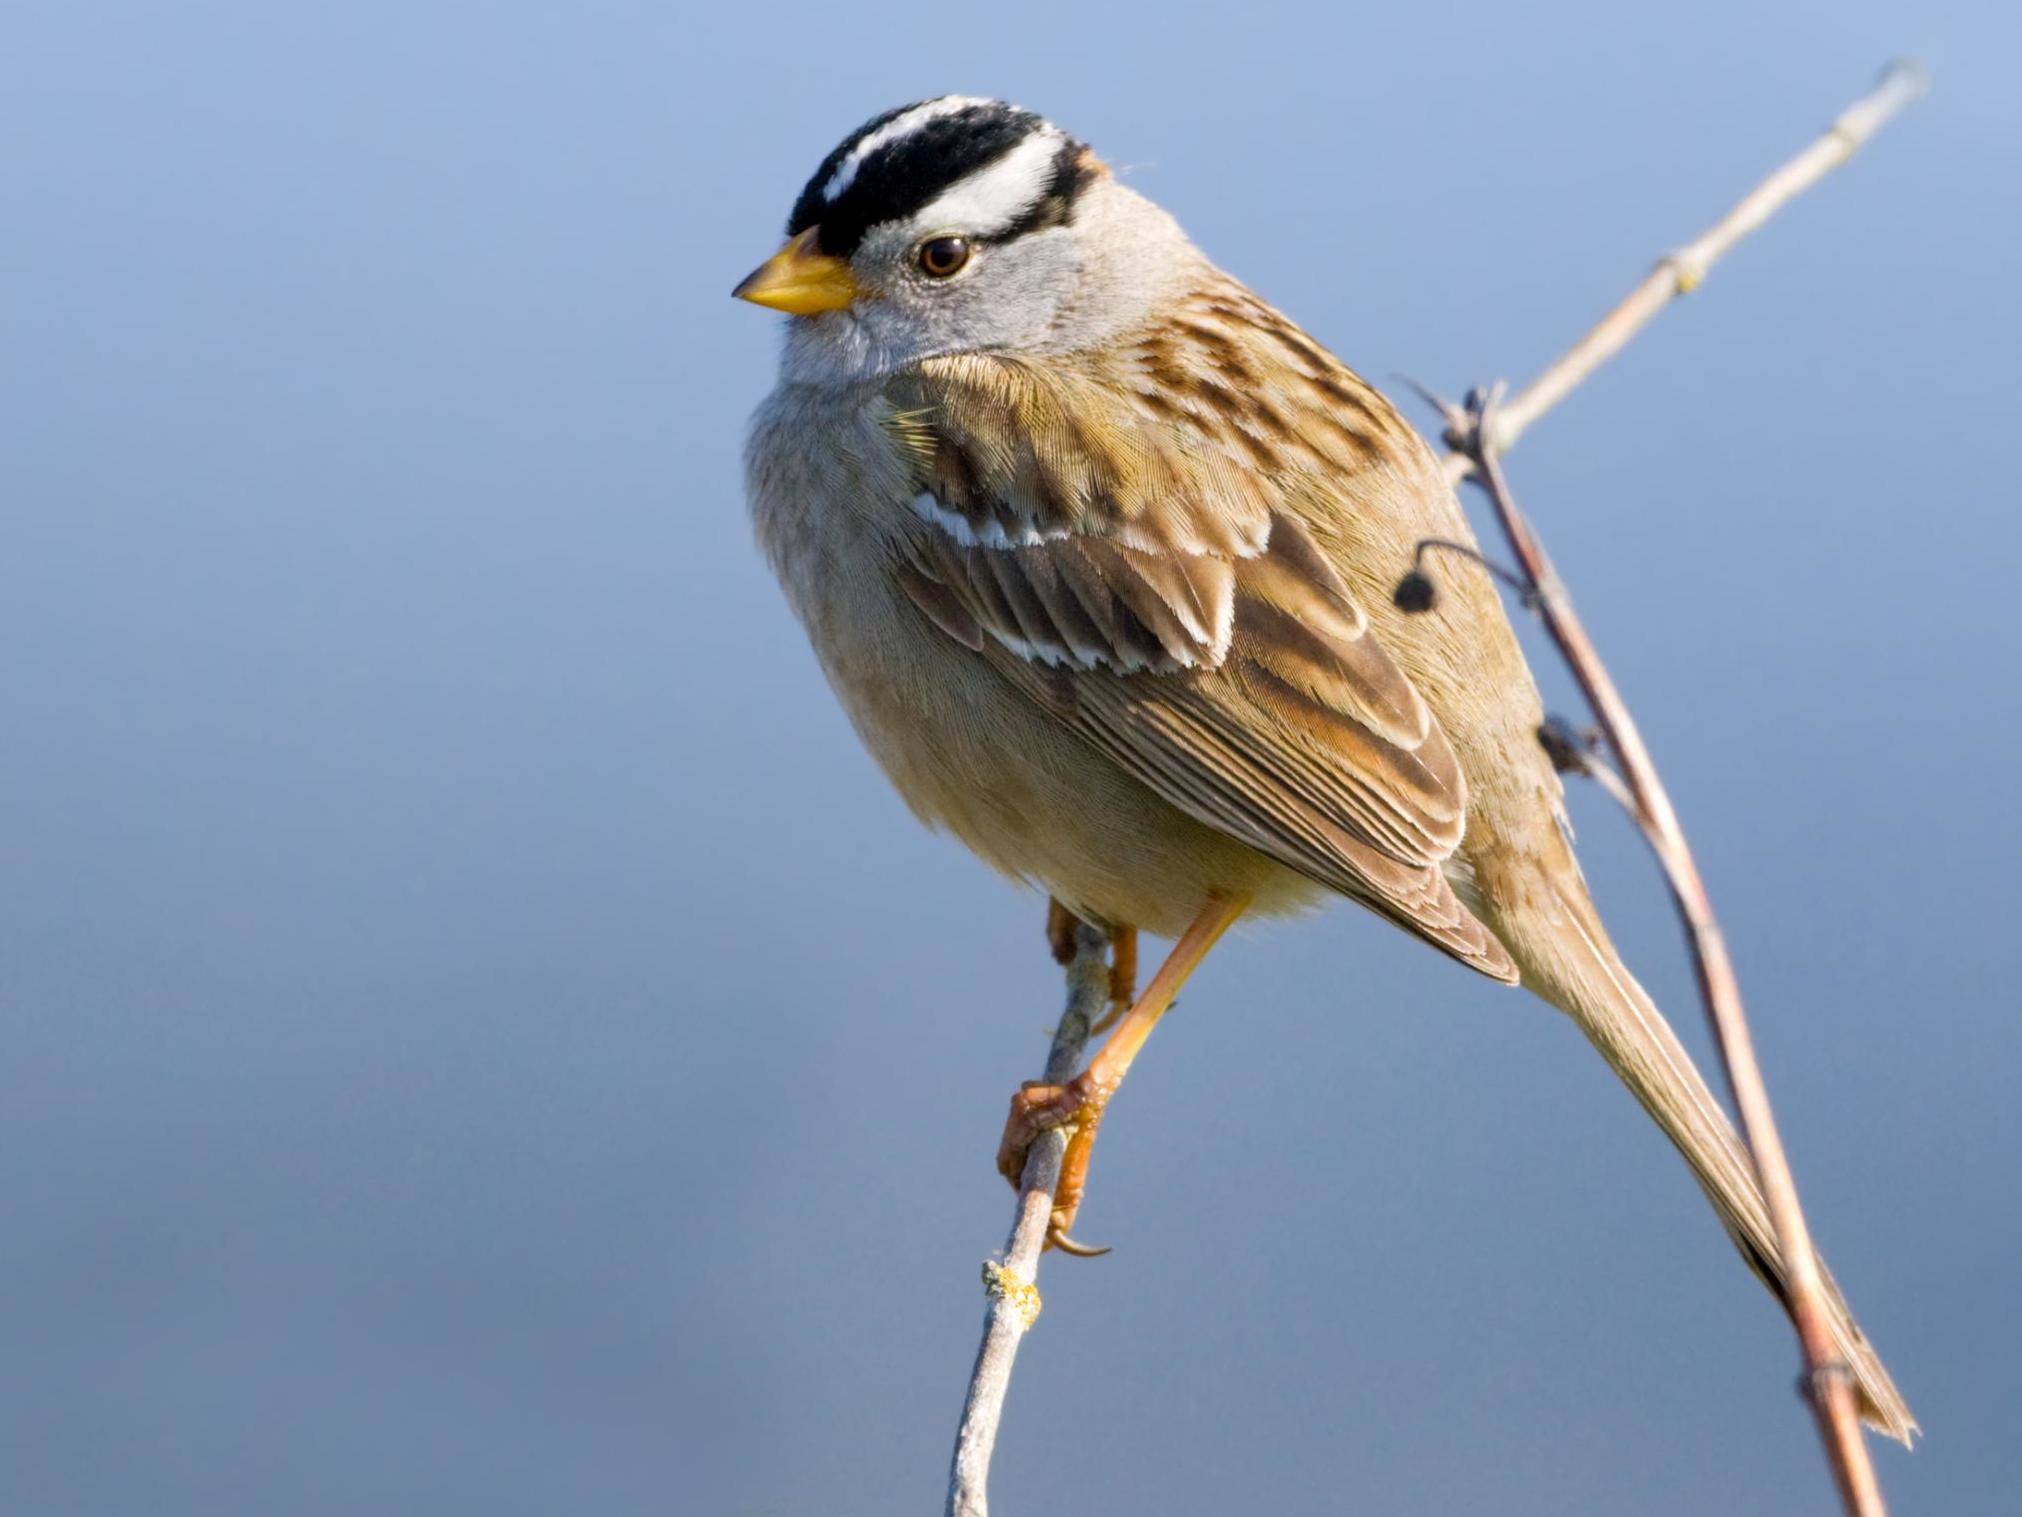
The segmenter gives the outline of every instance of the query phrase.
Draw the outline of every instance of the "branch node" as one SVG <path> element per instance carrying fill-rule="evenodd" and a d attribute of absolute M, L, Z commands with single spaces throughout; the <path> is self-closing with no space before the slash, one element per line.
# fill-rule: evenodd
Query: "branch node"
<path fill-rule="evenodd" d="M 1393 373 L 1392 377 L 1412 390 L 1431 408 L 1440 416 L 1443 425 L 1449 432 L 1466 425 L 1466 415 L 1463 409 L 1448 400 L 1412 376 L 1401 373 Z"/>
<path fill-rule="evenodd" d="M 1834 1385 L 1857 1391 L 1859 1383 L 1852 1366 L 1842 1359 L 1833 1359 L 1797 1377 L 1796 1389 L 1800 1397 L 1815 1406 L 1820 1405 Z"/>
<path fill-rule="evenodd" d="M 1003 1302 L 1016 1319 L 1020 1332 L 1029 1331 L 1042 1310 L 1043 1302 L 1036 1285 L 1020 1277 L 998 1262 L 986 1260 L 982 1266 L 982 1277 L 987 1297 Z"/>
<path fill-rule="evenodd" d="M 1658 267 L 1670 271 L 1678 295 L 1690 294 L 1703 283 L 1710 269 L 1711 262 L 1704 254 L 1686 247 L 1667 254 L 1659 260 Z"/>

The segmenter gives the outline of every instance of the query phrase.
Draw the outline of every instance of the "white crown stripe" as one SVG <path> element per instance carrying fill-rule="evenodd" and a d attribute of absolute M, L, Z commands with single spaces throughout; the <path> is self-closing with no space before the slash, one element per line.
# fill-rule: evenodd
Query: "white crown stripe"
<path fill-rule="evenodd" d="M 1048 126 L 1032 133 L 998 160 L 956 182 L 952 187 L 913 216 L 912 223 L 926 232 L 943 228 L 987 236 L 1014 223 L 1043 197 L 1051 181 L 1053 164 L 1065 139 L 1059 129 Z"/>
<path fill-rule="evenodd" d="M 983 97 L 947 96 L 914 107 L 867 135 L 853 147 L 823 188 L 822 197 L 825 202 L 833 202 L 848 190 L 863 163 L 872 155 L 893 142 L 918 130 L 930 122 L 971 107 L 987 106 L 995 103 Z"/>

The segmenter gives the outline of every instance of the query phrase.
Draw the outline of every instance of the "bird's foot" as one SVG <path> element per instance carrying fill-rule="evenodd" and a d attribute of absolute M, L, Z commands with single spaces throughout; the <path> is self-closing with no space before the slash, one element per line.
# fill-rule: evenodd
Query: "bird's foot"
<path fill-rule="evenodd" d="M 1028 1081 L 1012 1099 L 997 1157 L 997 1168 L 1015 1189 L 1021 1186 L 1026 1160 L 1032 1144 L 1045 1132 L 1065 1127 L 1071 1129 L 1055 1191 L 1045 1245 L 1079 1257 L 1093 1257 L 1110 1251 L 1081 1244 L 1071 1236 L 1071 1229 L 1082 1200 L 1096 1131 L 1114 1086 L 1101 1087 L 1086 1072 L 1061 1085 Z"/>

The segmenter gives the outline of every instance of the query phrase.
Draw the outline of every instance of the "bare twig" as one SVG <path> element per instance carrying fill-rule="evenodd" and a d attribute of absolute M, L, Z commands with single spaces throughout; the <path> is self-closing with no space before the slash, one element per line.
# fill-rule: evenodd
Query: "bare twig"
<path fill-rule="evenodd" d="M 1614 755 L 1620 772 L 1590 761 L 1589 772 L 1626 805 L 1658 854 L 1692 943 L 1701 990 L 1787 1271 L 1786 1299 L 1807 1363 L 1806 1385 L 1846 1511 L 1861 1517 L 1881 1517 L 1885 1510 L 1861 1430 L 1853 1385 L 1838 1354 L 1822 1304 L 1818 1266 L 1755 1056 L 1731 962 L 1679 823 L 1634 725 L 1566 599 L 1563 588 L 1510 497 L 1495 461 L 1537 420 L 1623 347 L 1672 299 L 1697 287 L 1717 261 L 1795 197 L 1823 178 L 1926 89 L 1928 76 L 1918 63 L 1900 60 L 1886 68 L 1874 88 L 1847 108 L 1822 135 L 1753 188 L 1720 221 L 1659 264 L 1586 334 L 1505 405 L 1479 395 L 1465 416 L 1448 415 L 1446 474 L 1455 484 L 1472 474 L 1488 491 L 1530 588 L 1525 599 L 1538 610 L 1600 719 L 1601 741 Z"/>
<path fill-rule="evenodd" d="M 1484 436 L 1477 416 L 1468 437 L 1449 429 L 1446 474 L 1456 484 L 1478 468 L 1463 442 L 1491 460 L 1634 337 L 1671 299 L 1696 287 L 1720 258 L 1789 201 L 1841 163 L 1925 88 L 1925 72 L 1914 62 L 1890 65 L 1874 89 L 1848 108 L 1821 137 L 1762 181 L 1706 233 L 1667 257 L 1591 330 L 1492 417 L 1493 435 Z M 1818 1306 L 1818 1270 L 1766 1102 L 1740 1098 L 1745 1079 L 1762 1090 L 1733 978 L 1710 908 L 1696 916 L 1687 905 L 1704 902 L 1704 889 L 1677 835 L 1692 894 L 1673 888 L 1696 944 L 1711 943 L 1717 970 L 1700 969 L 1709 1007 L 1715 995 L 1731 996 L 1739 1038 L 1715 1024 L 1757 1167 L 1764 1164 L 1757 1124 L 1768 1134 L 1769 1161 L 1780 1173 L 1797 1231 L 1787 1234 L 1777 1191 L 1764 1179 L 1784 1258 L 1791 1262 L 1790 1306 L 1812 1370 L 1807 1381 L 1849 1513 L 1883 1517 L 1846 1375 L 1836 1371 L 1831 1335 Z M 1042 1133 L 1027 1161 L 1015 1219 L 1003 1260 L 983 1267 L 990 1305 L 958 1432 L 946 1510 L 950 1517 L 986 1517 L 989 1462 L 1017 1348 L 1040 1308 L 1034 1280 L 1065 1144 L 1064 1131 Z M 1069 999 L 1047 1063 L 1046 1081 L 1059 1084 L 1076 1073 L 1090 1020 L 1106 1002 L 1107 986 L 1102 935 L 1083 926 L 1068 973 Z M 1633 789 L 1636 766 L 1623 761 L 1624 777 L 1591 758 L 1592 772 L 1640 818 L 1647 810 L 1676 832 L 1676 820 L 1651 769 L 1649 790 Z M 1624 730 L 1644 766 L 1649 758 L 1596 659 L 1593 666 L 1620 714 L 1621 726 L 1606 736 L 1613 747 Z M 1536 565 L 1526 565 L 1533 599 L 1558 582 L 1539 578 Z"/>
<path fill-rule="evenodd" d="M 1600 744 L 1614 759 L 1619 783 L 1608 787 L 1626 806 L 1658 857 L 1692 949 L 1701 995 L 1714 1032 L 1784 1265 L 1783 1291 L 1808 1369 L 1804 1381 L 1845 1507 L 1855 1517 L 1884 1517 L 1885 1511 L 1860 1424 L 1853 1377 L 1840 1358 L 1823 1298 L 1820 1270 L 1753 1046 L 1735 971 L 1702 878 L 1654 762 L 1543 548 L 1510 494 L 1495 445 L 1497 392 L 1476 390 L 1464 412 L 1449 413 L 1449 435 L 1471 463 L 1475 481 L 1488 497 L 1528 587 L 1527 596 L 1593 709 Z M 1549 725 L 1539 736 L 1560 764 L 1588 770 L 1592 760 Z"/>
<path fill-rule="evenodd" d="M 971 1377 L 952 1461 L 946 1511 L 949 1517 L 987 1517 L 987 1477 L 1003 1405 L 1019 1344 L 1041 1310 L 1035 1275 L 1051 1217 L 1053 1195 L 1067 1143 L 1066 1127 L 1042 1132 L 1028 1153 L 1012 1229 L 1000 1260 L 986 1261 L 982 1272 L 988 1298 L 983 1336 Z M 1106 935 L 1085 923 L 1076 926 L 1075 953 L 1067 968 L 1068 1000 L 1054 1037 L 1043 1077 L 1048 1084 L 1064 1084 L 1078 1072 L 1092 1021 L 1106 1008 L 1110 992 Z"/>
<path fill-rule="evenodd" d="M 1505 453 L 1527 428 L 1618 352 L 1676 296 L 1693 291 L 1722 257 L 1787 203 L 1851 157 L 1854 151 L 1927 87 L 1927 77 L 1921 65 L 1908 60 L 1891 63 L 1873 89 L 1846 109 L 1820 137 L 1761 181 L 1705 233 L 1659 261 L 1649 274 L 1568 350 L 1500 408 L 1492 447 Z M 1474 467 L 1465 453 L 1457 449 L 1444 460 L 1449 480 L 1457 485 Z M 1451 435 L 1445 439 L 1451 449 L 1457 444 Z"/>

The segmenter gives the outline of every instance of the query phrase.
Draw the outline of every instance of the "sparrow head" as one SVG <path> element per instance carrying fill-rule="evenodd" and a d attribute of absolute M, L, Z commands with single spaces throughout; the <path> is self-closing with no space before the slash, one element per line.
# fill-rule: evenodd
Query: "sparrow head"
<path fill-rule="evenodd" d="M 1168 217 L 1119 184 L 1087 146 L 1036 114 L 999 101 L 966 96 L 945 96 L 891 110 L 866 122 L 830 151 L 802 190 L 787 221 L 787 245 L 737 286 L 735 296 L 791 314 L 785 367 L 791 380 L 844 382 L 875 377 L 926 357 L 985 349 L 1056 350 L 1091 342 L 1144 313 L 1158 274 L 1183 261 L 1185 241 Z"/>

